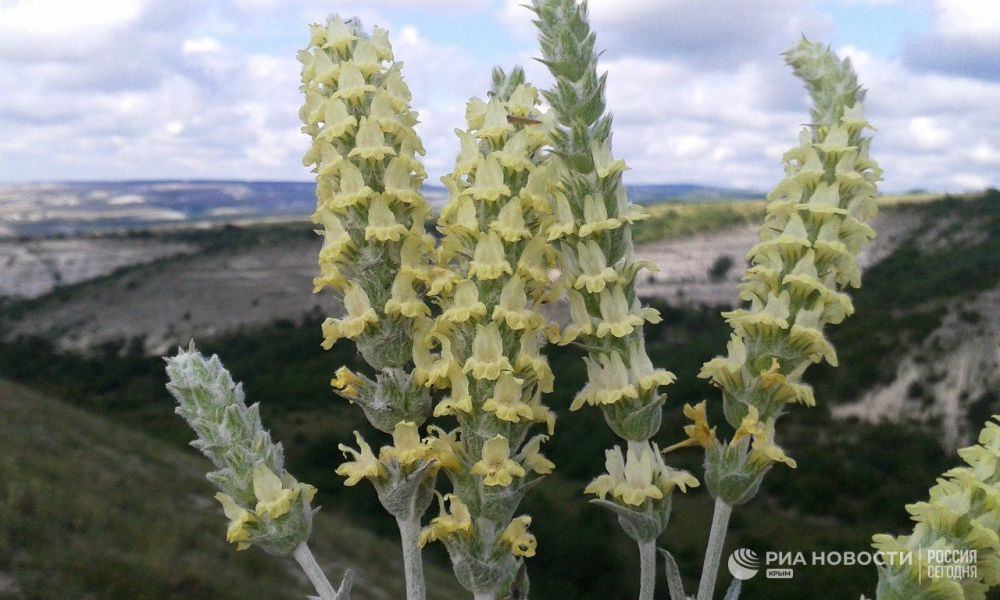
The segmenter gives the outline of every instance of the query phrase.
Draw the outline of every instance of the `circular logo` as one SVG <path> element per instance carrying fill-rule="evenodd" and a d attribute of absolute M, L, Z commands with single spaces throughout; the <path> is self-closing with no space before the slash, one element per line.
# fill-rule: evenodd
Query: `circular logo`
<path fill-rule="evenodd" d="M 760 565 L 759 560 L 755 552 L 747 548 L 739 548 L 730 555 L 728 562 L 728 567 L 731 574 L 734 578 L 743 581 L 748 580 L 756 575 Z"/>

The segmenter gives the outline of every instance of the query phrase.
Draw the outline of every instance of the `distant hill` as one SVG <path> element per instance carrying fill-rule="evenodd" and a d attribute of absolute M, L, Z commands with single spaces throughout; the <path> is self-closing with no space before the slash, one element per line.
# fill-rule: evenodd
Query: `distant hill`
<path fill-rule="evenodd" d="M 155 181 L 65 182 L 12 185 L 0 185 L 0 236 L 44 236 L 141 229 L 191 223 L 240 222 L 265 219 L 298 218 L 311 214 L 315 206 L 314 184 L 310 182 L 224 181 L 196 181 L 164 180 Z M 642 204 L 666 201 L 698 202 L 722 199 L 759 197 L 753 192 L 688 184 L 629 186 L 632 201 Z M 447 191 L 441 186 L 425 186 L 424 192 L 432 204 L 439 206 L 447 199 Z"/>
<path fill-rule="evenodd" d="M 677 202 L 694 203 L 741 199 L 762 199 L 766 195 L 760 192 L 740 189 L 708 186 L 682 183 L 678 184 L 642 185 L 634 185 L 628 186 L 629 199 L 634 203 L 646 205 L 664 202 Z"/>

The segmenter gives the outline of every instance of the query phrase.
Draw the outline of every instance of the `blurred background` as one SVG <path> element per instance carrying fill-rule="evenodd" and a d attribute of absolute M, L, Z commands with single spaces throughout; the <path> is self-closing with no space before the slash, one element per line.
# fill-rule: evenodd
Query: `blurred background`
<path fill-rule="evenodd" d="M 322 352 L 319 322 L 341 309 L 330 296 L 310 294 L 320 242 L 307 221 L 314 202 L 311 176 L 299 163 L 308 141 L 298 130 L 298 66 L 293 55 L 307 40 L 306 25 L 334 12 L 388 27 L 420 115 L 430 177 L 425 192 L 438 205 L 445 195 L 436 179 L 451 167 L 467 98 L 486 93 L 490 66 L 522 64 L 540 88 L 550 81 L 537 62 L 529 13 L 515 0 L 354 1 L 196 0 L 0 0 L 0 599 L 299 598 L 308 588 L 293 564 L 253 549 L 237 554 L 224 540 L 225 522 L 203 476 L 209 464 L 186 445 L 192 436 L 173 410 L 160 357 L 193 337 L 206 352 L 218 352 L 287 451 L 290 472 L 320 488 L 315 552 L 332 574 L 355 568 L 359 599 L 400 598 L 403 590 L 395 531 L 366 485 L 346 489 L 332 471 L 341 459 L 335 447 L 365 425 L 361 412 L 333 395 L 327 382 L 339 365 L 361 366 L 350 342 Z M 659 444 L 681 439 L 681 405 L 705 400 L 718 412 L 717 392 L 695 377 L 702 362 L 723 351 L 729 331 L 718 313 L 737 304 L 737 285 L 764 213 L 764 195 L 782 176 L 780 160 L 807 118 L 805 94 L 778 56 L 804 33 L 851 57 L 869 94 L 868 119 L 878 128 L 872 153 L 886 171 L 876 241 L 862 255 L 864 286 L 853 294 L 857 314 L 830 332 L 842 367 L 809 370 L 819 406 L 793 409 L 782 425 L 783 445 L 800 467 L 772 470 L 759 497 L 735 512 L 728 549 L 744 546 L 758 551 L 865 551 L 872 533 L 909 530 L 905 503 L 917 501 L 990 415 L 1000 410 L 1000 145 L 1000 7 L 990 1 L 764 0 L 759 2 L 594 0 L 590 7 L 609 75 L 608 102 L 616 117 L 615 152 L 633 167 L 626 175 L 630 196 L 654 214 L 635 231 L 639 253 L 662 267 L 640 283 L 640 293 L 661 310 L 665 321 L 646 330 L 655 364 L 675 371 Z M 625 599 L 635 597 L 638 567 L 634 547 L 608 514 L 586 503 L 580 491 L 603 465 L 603 450 L 616 442 L 596 411 L 567 412 L 575 388 L 563 384 L 550 398 L 560 420 L 547 452 L 558 470 L 525 499 L 540 548 L 530 563 L 532 598 Z M 751 580 L 743 599 L 854 598 L 873 591 L 877 575 L 872 567 L 801 567 L 792 581 Z M 698 573 L 712 511 L 707 493 L 701 488 L 675 500 L 674 518 L 660 543 L 674 554 L 691 586 Z M 428 551 L 431 598 L 463 598 L 440 547 Z M 561 382 L 579 382 L 586 374 L 575 350 L 553 347 L 547 352 Z M 669 461 L 701 475 L 697 451 L 678 451 Z"/>

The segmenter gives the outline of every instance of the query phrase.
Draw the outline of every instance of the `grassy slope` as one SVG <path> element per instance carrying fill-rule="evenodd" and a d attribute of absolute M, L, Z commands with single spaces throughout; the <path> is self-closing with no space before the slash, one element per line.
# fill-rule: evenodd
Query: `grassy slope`
<path fill-rule="evenodd" d="M 252 599 L 302 598 L 309 588 L 291 559 L 270 557 L 255 548 L 239 554 L 224 541 L 224 518 L 211 497 L 212 489 L 203 476 L 207 463 L 191 453 L 0 379 L 0 438 L 4 450 L 0 458 L 0 574 L 13 575 L 23 596 L 13 593 L 8 596 L 37 599 L 114 598 L 169 600 L 173 598 Z M 351 518 L 325 510 L 318 515 L 312 546 L 331 576 L 339 577 L 345 565 L 354 568 L 359 580 L 358 598 L 395 598 L 401 596 L 401 575 L 396 546 L 351 523 Z M 460 598 L 448 573 L 434 567 L 429 573 L 440 598 Z"/>

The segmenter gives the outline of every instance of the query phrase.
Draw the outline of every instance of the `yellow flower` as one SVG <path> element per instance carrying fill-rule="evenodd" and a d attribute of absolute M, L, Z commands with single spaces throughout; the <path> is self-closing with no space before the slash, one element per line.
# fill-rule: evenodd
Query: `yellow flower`
<path fill-rule="evenodd" d="M 577 410 L 584 405 L 608 405 L 617 403 L 626 398 L 638 398 L 638 393 L 634 385 L 630 381 L 629 373 L 619 353 L 598 354 L 596 360 L 589 356 L 584 357 L 588 373 L 588 382 L 575 397 L 570 407 L 571 412 Z"/>
<path fill-rule="evenodd" d="M 759 420 L 759 412 L 756 406 L 750 405 L 747 414 L 742 420 L 740 425 L 735 432 L 730 444 L 734 444 L 746 437 L 764 435 L 764 430 Z"/>
<path fill-rule="evenodd" d="M 475 277 L 480 280 L 491 280 L 499 278 L 504 274 L 512 274 L 513 270 L 506 258 L 502 241 L 495 231 L 491 231 L 478 240 L 474 251 L 473 258 L 469 263 L 468 277 Z"/>
<path fill-rule="evenodd" d="M 375 92 L 375 86 L 367 83 L 363 74 L 358 65 L 354 64 L 351 60 L 341 65 L 337 83 L 337 90 L 334 95 L 335 98 L 341 98 L 350 103 L 359 103 L 363 101 L 367 93 Z"/>
<path fill-rule="evenodd" d="M 465 111 L 465 116 L 469 129 L 476 130 L 482 127 L 485 121 L 487 106 L 485 102 L 479 98 L 473 97 L 467 103 Z"/>
<path fill-rule="evenodd" d="M 354 486 L 363 478 L 375 479 L 383 477 L 387 474 L 385 467 L 380 463 L 369 446 L 358 431 L 353 432 L 360 449 L 356 450 L 344 444 L 339 444 L 338 449 L 347 457 L 352 456 L 355 460 L 346 462 L 337 467 L 335 474 L 346 477 L 345 486 Z"/>
<path fill-rule="evenodd" d="M 296 485 L 289 489 L 283 487 L 281 479 L 267 467 L 263 465 L 256 465 L 253 471 L 253 484 L 254 494 L 258 501 L 254 512 L 259 516 L 268 515 L 272 520 L 280 517 L 289 511 L 293 502 L 297 500 L 301 491 L 300 486 Z"/>
<path fill-rule="evenodd" d="M 531 235 L 526 226 L 520 202 L 516 199 L 510 199 L 500 211 L 496 220 L 490 224 L 490 229 L 497 232 L 502 239 L 508 242 L 516 242 L 522 239 L 530 237 Z"/>
<path fill-rule="evenodd" d="M 381 63 L 374 48 L 368 39 L 359 39 L 352 50 L 350 60 L 354 63 L 367 79 L 381 69 Z"/>
<path fill-rule="evenodd" d="M 457 283 L 452 304 L 445 309 L 441 316 L 442 319 L 455 323 L 462 323 L 473 318 L 480 319 L 485 316 L 486 310 L 485 304 L 479 300 L 478 288 L 472 280 L 465 279 Z"/>
<path fill-rule="evenodd" d="M 526 280 L 544 285 L 550 284 L 549 269 L 547 261 L 551 253 L 551 248 L 542 237 L 535 237 L 528 241 L 521 253 L 516 269 L 517 273 Z"/>
<path fill-rule="evenodd" d="M 430 333 L 434 323 L 433 319 L 427 318 L 419 318 L 415 320 L 412 347 L 412 359 L 414 363 L 413 377 L 415 385 L 422 386 L 428 386 L 433 383 L 429 380 L 430 372 L 435 359 L 431 351 L 433 344 Z"/>
<path fill-rule="evenodd" d="M 428 247 L 427 240 L 420 236 L 410 235 L 404 239 L 400 249 L 400 272 L 411 276 L 416 280 L 428 283 L 431 279 L 430 267 L 427 256 L 433 247 Z"/>
<path fill-rule="evenodd" d="M 374 238 L 379 241 L 391 241 L 396 242 L 400 240 L 401 235 L 407 232 L 406 226 L 397 222 L 394 214 L 383 197 L 379 196 L 372 201 L 368 213 L 368 223 L 365 228 L 365 239 L 370 240 Z"/>
<path fill-rule="evenodd" d="M 396 157 L 390 161 L 385 171 L 383 197 L 388 201 L 395 200 L 405 204 L 416 205 L 423 203 L 423 197 L 419 190 L 420 183 L 419 179 L 414 177 L 411 166 L 403 159 Z"/>
<path fill-rule="evenodd" d="M 540 434 L 532 437 L 524 446 L 518 455 L 518 460 L 528 469 L 538 474 L 544 475 L 552 473 L 556 465 L 540 453 L 540 445 L 549 439 L 549 436 Z"/>
<path fill-rule="evenodd" d="M 613 175 L 617 175 L 628 169 L 624 161 L 613 159 L 610 146 L 610 142 L 606 140 L 604 143 L 599 143 L 596 139 L 591 141 L 591 151 L 595 167 L 596 173 L 600 178 L 605 179 Z"/>
<path fill-rule="evenodd" d="M 482 126 L 478 128 L 478 134 L 481 138 L 490 140 L 494 142 L 498 142 L 515 129 L 507 119 L 508 114 L 502 102 L 498 97 L 494 97 L 489 102 L 486 107 Z"/>
<path fill-rule="evenodd" d="M 256 517 L 250 512 L 238 505 L 229 495 L 220 492 L 215 494 L 215 498 L 222 505 L 225 515 L 229 520 L 227 531 L 227 542 L 236 544 L 237 551 L 242 551 L 250 547 L 250 541 L 251 535 L 246 526 L 256 522 Z"/>
<path fill-rule="evenodd" d="M 643 324 L 643 317 L 631 313 L 629 305 L 621 285 L 615 285 L 611 290 L 605 289 L 600 292 L 600 310 L 602 321 L 598 323 L 595 335 L 599 338 L 606 337 L 610 332 L 612 336 L 620 338 L 630 335 L 635 328 Z"/>
<path fill-rule="evenodd" d="M 613 283 L 619 280 L 618 273 L 612 268 L 607 266 L 605 255 L 598 244 L 592 240 L 587 240 L 577 244 L 577 257 L 581 273 L 576 279 L 572 287 L 578 290 L 586 287 L 588 292 L 595 294 L 604 290 L 607 283 Z"/>
<path fill-rule="evenodd" d="M 518 196 L 522 204 L 523 208 L 532 210 L 540 214 L 547 214 L 551 212 L 549 202 L 553 190 L 559 183 L 555 176 L 554 170 L 547 162 L 538 165 L 530 172 L 526 183 L 519 191 Z"/>
<path fill-rule="evenodd" d="M 340 272 L 336 264 L 330 263 L 321 263 L 321 275 L 313 279 L 313 292 L 317 293 L 328 287 L 342 291 L 347 284 L 347 280 Z"/>
<path fill-rule="evenodd" d="M 323 49 L 330 49 L 336 52 L 344 51 L 350 48 L 352 44 L 357 38 L 352 29 L 346 23 L 336 16 L 332 16 L 329 20 L 325 29 L 325 43 L 321 44 Z M 314 34 L 314 40 L 318 40 L 319 34 L 318 32 Z"/>
<path fill-rule="evenodd" d="M 346 367 L 342 366 L 335 371 L 335 376 L 331 381 L 331 386 L 337 390 L 340 395 L 352 400 L 356 400 L 360 395 L 360 389 L 367 386 L 367 382 Z"/>
<path fill-rule="evenodd" d="M 341 65 L 338 63 L 334 63 L 326 53 L 320 49 L 315 52 L 312 56 L 312 62 L 313 82 L 320 83 L 329 86 L 335 83 L 339 77 L 341 70 Z"/>
<path fill-rule="evenodd" d="M 457 438 L 459 429 L 448 432 L 437 426 L 431 425 L 427 428 L 430 435 L 425 441 L 429 448 L 427 460 L 434 460 L 442 468 L 456 473 L 462 471 L 461 448 Z"/>
<path fill-rule="evenodd" d="M 510 458 L 510 451 L 508 440 L 500 434 L 485 442 L 482 451 L 482 459 L 474 464 L 470 470 L 470 474 L 482 476 L 486 485 L 491 486 L 509 486 L 512 482 L 514 477 L 524 477 L 526 473 L 522 466 Z"/>
<path fill-rule="evenodd" d="M 533 331 L 529 331 L 522 334 L 520 340 L 520 348 L 515 360 L 514 366 L 517 371 L 530 371 L 535 378 L 540 391 L 547 393 L 553 391 L 554 376 L 550 366 L 545 357 L 540 354 L 537 333 Z"/>
<path fill-rule="evenodd" d="M 457 495 L 448 494 L 442 497 L 438 494 L 439 506 L 439 516 L 433 518 L 428 526 L 422 531 L 418 541 L 418 546 L 422 548 L 428 543 L 455 535 L 471 536 L 473 532 L 473 526 L 470 511 Z M 445 510 L 445 502 L 449 502 L 449 509 Z"/>
<path fill-rule="evenodd" d="M 437 296 L 451 291 L 459 277 L 455 272 L 450 269 L 439 267 L 432 267 L 430 274 L 430 280 L 427 295 L 432 296 Z"/>
<path fill-rule="evenodd" d="M 530 134 L 525 130 L 521 130 L 508 139 L 501 150 L 495 151 L 490 154 L 490 158 L 495 158 L 502 167 L 515 173 L 529 170 L 534 166 L 529 157 L 532 148 L 529 148 L 530 140 Z"/>
<path fill-rule="evenodd" d="M 325 238 L 319 254 L 319 264 L 331 264 L 337 262 L 345 252 L 352 249 L 354 245 L 349 234 L 343 227 L 339 218 L 329 210 L 320 209 L 312 217 L 313 222 L 322 224 L 324 229 L 321 233 Z"/>
<path fill-rule="evenodd" d="M 343 338 L 352 339 L 362 334 L 368 324 L 378 323 L 378 317 L 371 305 L 367 295 L 362 287 L 357 282 L 348 282 L 343 302 L 347 314 L 341 319 L 327 318 L 322 325 L 324 339 L 321 347 L 329 350 L 338 339 Z"/>
<path fill-rule="evenodd" d="M 553 241 L 565 236 L 572 235 L 576 230 L 576 224 L 575 217 L 566 196 L 560 192 L 554 193 L 555 211 L 554 220 L 549 225 L 547 229 L 547 237 L 548 241 Z"/>
<path fill-rule="evenodd" d="M 376 25 L 373 29 L 373 33 L 369 41 L 374 49 L 379 60 L 388 61 L 393 61 L 393 54 L 390 42 L 388 36 L 388 31 Z"/>
<path fill-rule="evenodd" d="M 460 151 L 456 157 L 455 166 L 452 176 L 455 178 L 460 178 L 476 171 L 481 157 L 478 141 L 473 135 L 465 131 L 456 128 L 454 131 L 460 141 Z"/>
<path fill-rule="evenodd" d="M 348 161 L 344 161 L 340 167 L 340 184 L 339 191 L 331 200 L 332 207 L 341 209 L 364 205 L 370 199 L 377 196 L 373 189 L 366 184 L 363 175 L 356 165 Z"/>
<path fill-rule="evenodd" d="M 770 293 L 765 304 L 756 299 L 752 300 L 750 310 L 741 309 L 722 313 L 723 318 L 733 327 L 736 332 L 747 338 L 752 339 L 758 337 L 772 337 L 778 335 L 789 326 L 787 319 L 790 314 L 790 295 L 786 290 L 781 292 L 780 296 Z"/>
<path fill-rule="evenodd" d="M 430 309 L 417 295 L 413 287 L 414 281 L 413 275 L 400 271 L 396 276 L 391 287 L 391 298 L 386 302 L 385 309 L 386 314 L 396 314 L 411 318 L 430 315 Z"/>
<path fill-rule="evenodd" d="M 382 89 L 388 93 L 394 104 L 394 108 L 398 111 L 409 111 L 412 98 L 410 90 L 402 78 L 398 63 L 388 73 L 382 83 Z M 401 150 L 400 155 L 408 154 L 413 155 L 409 151 Z M 421 150 L 420 154 L 424 154 Z"/>
<path fill-rule="evenodd" d="M 537 386 L 529 404 L 533 411 L 533 421 L 537 423 L 545 423 L 547 432 L 550 436 L 554 434 L 556 419 L 555 413 L 550 409 L 541 403 L 541 396 L 542 392 Z"/>
<path fill-rule="evenodd" d="M 478 238 L 480 234 L 479 225 L 476 207 L 472 199 L 467 196 L 458 196 L 447 206 L 451 209 L 447 223 L 443 228 L 443 232 L 449 235 L 466 237 L 472 239 Z M 442 222 L 446 222 L 442 213 Z"/>
<path fill-rule="evenodd" d="M 493 413 L 497 419 L 516 423 L 522 420 L 531 420 L 533 416 L 533 409 L 523 401 L 523 380 L 515 378 L 508 370 L 501 374 L 494 387 L 493 395 L 484 402 L 483 407 L 484 411 Z"/>
<path fill-rule="evenodd" d="M 450 389 L 450 394 L 435 406 L 433 415 L 436 417 L 452 415 L 459 413 L 470 414 L 474 411 L 468 379 L 456 363 L 450 363 L 447 373 L 447 379 Z"/>
<path fill-rule="evenodd" d="M 501 536 L 500 540 L 510 547 L 512 555 L 520 557 L 534 557 L 537 545 L 536 537 L 526 531 L 532 522 L 531 516 L 523 515 L 512 520 Z"/>
<path fill-rule="evenodd" d="M 415 423 L 408 421 L 403 421 L 396 424 L 392 433 L 393 445 L 383 447 L 380 451 L 379 461 L 395 460 L 402 466 L 407 467 L 427 457 L 430 450 L 428 446 L 422 443 Z"/>
<path fill-rule="evenodd" d="M 603 499 L 610 495 L 619 503 L 631 506 L 640 506 L 648 499 L 659 500 L 670 494 L 674 488 L 679 488 L 683 492 L 689 487 L 698 486 L 698 481 L 685 471 L 675 470 L 666 466 L 656 445 L 643 442 L 630 442 L 625 456 L 619 446 L 606 451 L 606 473 L 598 477 L 587 486 L 584 492 L 594 494 Z"/>
<path fill-rule="evenodd" d="M 412 127 L 414 123 L 412 116 L 405 112 L 399 113 L 396 108 L 396 103 L 391 95 L 387 91 L 380 89 L 375 92 L 368 111 L 370 119 L 377 123 L 383 132 L 396 136 L 397 141 L 413 134 Z M 404 165 L 412 167 L 410 157 L 403 157 L 400 162 Z"/>
<path fill-rule="evenodd" d="M 561 339 L 559 341 L 559 345 L 565 345 L 576 339 L 582 335 L 591 335 L 594 330 L 591 318 L 586 306 L 585 300 L 582 294 L 573 290 L 567 290 L 566 295 L 570 308 L 571 324 L 564 329 Z"/>
<path fill-rule="evenodd" d="M 478 159 L 475 175 L 475 180 L 472 186 L 464 191 L 475 199 L 486 202 L 497 202 L 501 197 L 511 197 L 511 190 L 504 182 L 503 170 L 499 162 L 494 158 L 482 158 Z"/>
<path fill-rule="evenodd" d="M 709 428 L 706 411 L 706 404 L 703 400 L 702 402 L 693 407 L 689 404 L 685 404 L 683 411 L 684 415 L 693 421 L 693 423 L 684 427 L 684 431 L 688 435 L 688 439 L 684 440 L 665 449 L 666 453 L 683 447 L 694 446 L 700 446 L 707 449 L 715 446 L 718 442 L 715 432 L 715 428 Z"/>
<path fill-rule="evenodd" d="M 351 134 L 354 130 L 358 123 L 357 119 L 349 113 L 344 102 L 336 98 L 326 98 L 323 104 L 323 119 L 324 125 L 316 135 L 316 139 L 331 142 Z"/>
<path fill-rule="evenodd" d="M 390 146 L 386 145 L 382 129 L 375 120 L 366 117 L 362 117 L 355 140 L 355 147 L 349 152 L 348 157 L 358 156 L 367 161 L 382 161 L 386 156 L 395 155 L 395 150 Z"/>
<path fill-rule="evenodd" d="M 544 325 L 544 319 L 540 313 L 527 307 L 527 298 L 524 286 L 524 281 L 517 275 L 513 275 L 501 290 L 499 302 L 495 307 L 491 318 L 495 321 L 504 323 L 512 330 L 536 329 Z"/>
<path fill-rule="evenodd" d="M 630 443 L 626 458 L 618 446 L 606 451 L 606 472 L 593 480 L 585 489 L 585 493 L 594 494 L 603 499 L 609 495 L 627 505 L 640 506 L 649 498 L 656 500 L 661 499 L 665 496 L 658 486 L 653 484 L 655 460 L 647 444 L 643 444 L 643 451 L 641 457 L 637 453 L 634 446 Z"/>
<path fill-rule="evenodd" d="M 776 462 L 781 462 L 792 468 L 796 468 L 797 464 L 795 460 L 787 456 L 782 449 L 773 442 L 774 434 L 774 420 L 771 419 L 759 429 L 757 433 L 753 434 L 752 446 L 747 460 L 748 464 L 762 469 L 768 467 Z"/>
<path fill-rule="evenodd" d="M 688 488 L 699 487 L 699 481 L 687 471 L 674 469 L 666 465 L 663 458 L 663 454 L 655 443 L 651 443 L 653 454 L 655 459 L 654 472 L 659 474 L 654 476 L 654 484 L 658 486 L 665 495 L 669 494 L 677 487 L 682 493 L 686 493 Z"/>
<path fill-rule="evenodd" d="M 513 116 L 524 117 L 531 115 L 538 103 L 538 90 L 533 86 L 529 84 L 519 84 L 511 94 L 506 104 L 508 112 Z"/>
<path fill-rule="evenodd" d="M 579 233 L 580 237 L 584 237 L 604 231 L 616 229 L 622 225 L 622 220 L 615 218 L 609 218 L 604 201 L 593 196 L 587 196 L 584 200 L 583 210 L 584 214 L 583 224 L 579 227 Z"/>
<path fill-rule="evenodd" d="M 644 346 L 644 342 L 641 337 L 636 341 L 630 341 L 628 345 L 629 351 L 629 368 L 631 380 L 635 382 L 641 390 L 647 391 L 662 386 L 671 384 L 676 381 L 676 376 L 668 371 L 654 368 Z"/>
<path fill-rule="evenodd" d="M 319 163 L 316 172 L 320 177 L 333 176 L 339 176 L 341 167 L 348 161 L 337 151 L 331 143 L 320 140 L 315 142 L 314 147 L 318 147 L 319 155 Z M 320 179 L 321 183 L 324 180 Z"/>
<path fill-rule="evenodd" d="M 492 322 L 486 325 L 477 325 L 475 337 L 473 341 L 473 353 L 466 361 L 463 367 L 465 373 L 471 372 L 475 379 L 495 380 L 499 378 L 502 371 L 510 371 L 514 369 L 503 352 L 502 338 L 496 323 Z"/>
<path fill-rule="evenodd" d="M 742 386 L 744 364 L 746 360 L 746 347 L 741 337 L 734 333 L 727 344 L 727 355 L 716 357 L 705 363 L 699 373 L 697 377 L 710 379 L 713 385 L 728 390 L 737 389 Z"/>

